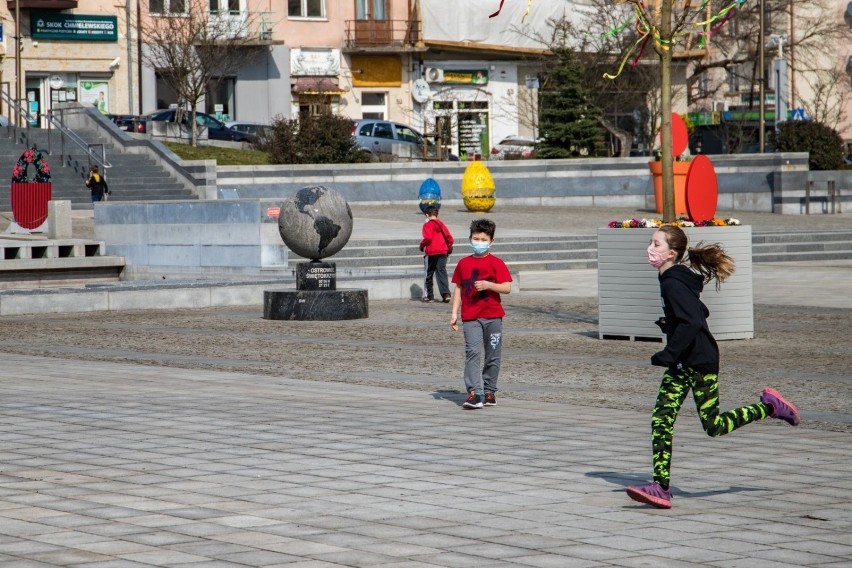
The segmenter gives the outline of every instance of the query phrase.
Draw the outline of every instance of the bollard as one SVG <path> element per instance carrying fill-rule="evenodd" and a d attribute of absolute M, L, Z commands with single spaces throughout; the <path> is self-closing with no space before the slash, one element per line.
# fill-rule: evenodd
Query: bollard
<path fill-rule="evenodd" d="M 72 236 L 72 227 L 71 204 L 71 200 L 52 200 L 48 202 L 48 238 L 52 240 L 70 239 Z"/>

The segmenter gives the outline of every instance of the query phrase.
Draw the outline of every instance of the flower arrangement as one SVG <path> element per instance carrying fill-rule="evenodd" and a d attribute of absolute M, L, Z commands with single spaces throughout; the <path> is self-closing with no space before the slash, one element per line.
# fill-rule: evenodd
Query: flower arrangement
<path fill-rule="evenodd" d="M 46 160 L 40 150 L 35 146 L 24 151 L 17 162 L 13 169 L 12 178 L 12 183 L 45 182 L 49 182 L 51 177 L 50 169 Z M 34 164 L 36 171 L 33 181 L 29 179 L 27 173 L 30 164 Z"/>
<path fill-rule="evenodd" d="M 725 219 L 717 218 L 699 221 L 692 221 L 682 217 L 671 223 L 667 224 L 682 227 L 700 227 L 723 226 L 738 226 L 741 224 L 739 220 L 734 218 L 729 218 Z M 658 219 L 634 219 L 620 221 L 616 220 L 612 221 L 608 224 L 608 228 L 656 228 L 661 227 L 664 223 Z"/>

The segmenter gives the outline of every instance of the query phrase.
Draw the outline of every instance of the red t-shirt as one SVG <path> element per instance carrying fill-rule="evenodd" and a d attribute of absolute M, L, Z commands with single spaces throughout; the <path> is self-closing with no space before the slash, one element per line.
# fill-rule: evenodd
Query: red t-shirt
<path fill-rule="evenodd" d="M 505 312 L 501 303 L 501 295 L 491 290 L 479 291 L 474 287 L 474 281 L 483 280 L 499 284 L 512 281 L 510 273 L 503 260 L 491 254 L 482 257 L 468 256 L 461 259 L 456 266 L 451 281 L 460 288 L 461 296 L 461 321 L 470 321 L 478 319 L 504 318 Z"/>

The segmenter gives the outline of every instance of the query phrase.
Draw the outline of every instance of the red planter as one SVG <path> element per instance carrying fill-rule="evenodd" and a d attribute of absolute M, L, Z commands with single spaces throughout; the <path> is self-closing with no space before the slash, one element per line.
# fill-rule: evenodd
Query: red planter
<path fill-rule="evenodd" d="M 20 227 L 31 230 L 39 227 L 47 220 L 48 212 L 48 203 L 51 199 L 52 187 L 51 182 L 12 182 L 11 187 L 11 206 L 15 221 Z"/>

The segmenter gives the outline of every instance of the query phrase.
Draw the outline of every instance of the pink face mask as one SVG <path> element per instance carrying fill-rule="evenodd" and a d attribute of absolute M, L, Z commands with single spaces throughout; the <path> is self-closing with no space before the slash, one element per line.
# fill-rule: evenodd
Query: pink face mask
<path fill-rule="evenodd" d="M 668 259 L 666 258 L 651 245 L 647 250 L 648 261 L 651 266 L 658 269 L 666 263 Z"/>

